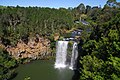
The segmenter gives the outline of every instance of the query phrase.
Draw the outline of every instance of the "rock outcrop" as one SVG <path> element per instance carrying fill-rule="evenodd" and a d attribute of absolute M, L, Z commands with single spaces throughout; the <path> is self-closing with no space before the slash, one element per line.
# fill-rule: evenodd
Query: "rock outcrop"
<path fill-rule="evenodd" d="M 15 47 L 9 46 L 6 47 L 6 49 L 9 53 L 10 55 L 17 59 L 21 58 L 25 58 L 38 59 L 42 59 L 46 58 L 51 55 L 50 42 L 48 39 L 46 39 L 39 37 L 36 38 L 35 36 L 34 38 L 30 38 L 27 44 L 25 44 L 22 40 L 18 41 L 17 45 Z"/>

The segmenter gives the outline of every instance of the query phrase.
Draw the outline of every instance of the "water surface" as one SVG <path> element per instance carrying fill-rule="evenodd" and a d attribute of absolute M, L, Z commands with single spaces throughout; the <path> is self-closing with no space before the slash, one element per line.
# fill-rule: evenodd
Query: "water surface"
<path fill-rule="evenodd" d="M 54 66 L 54 61 L 44 60 L 36 60 L 38 61 L 34 61 L 28 64 L 22 65 L 20 65 L 17 69 L 18 75 L 12 80 L 25 80 L 23 79 L 28 76 L 32 79 L 30 80 L 72 80 L 72 77 L 74 72 L 71 70 L 67 68 L 65 69 L 55 69 Z"/>

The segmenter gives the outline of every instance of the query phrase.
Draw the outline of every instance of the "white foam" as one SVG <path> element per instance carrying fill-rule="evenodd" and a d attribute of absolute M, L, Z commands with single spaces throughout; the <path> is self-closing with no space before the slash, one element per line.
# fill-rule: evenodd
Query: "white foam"
<path fill-rule="evenodd" d="M 72 66 L 70 66 L 69 69 L 74 70 Z"/>
<path fill-rule="evenodd" d="M 58 69 L 62 68 L 66 68 L 67 65 L 61 64 L 55 64 L 55 68 L 59 68 Z"/>

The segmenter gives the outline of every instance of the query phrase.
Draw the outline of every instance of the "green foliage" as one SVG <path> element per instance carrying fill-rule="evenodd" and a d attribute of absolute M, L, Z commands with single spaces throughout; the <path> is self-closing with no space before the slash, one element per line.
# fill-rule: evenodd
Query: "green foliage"
<path fill-rule="evenodd" d="M 120 53 L 120 28 L 119 30 L 120 24 L 120 12 L 118 8 L 113 7 L 109 6 L 109 8 L 105 6 L 103 9 L 98 9 L 93 12 L 89 12 L 88 14 L 90 18 L 91 16 L 91 21 L 90 21 L 93 28 L 92 27 L 92 31 L 89 35 L 87 34 L 86 33 L 87 38 L 82 38 L 84 42 L 83 46 L 82 44 L 82 49 L 83 49 L 81 53 L 80 54 L 82 55 L 80 59 L 80 65 L 81 63 L 80 70 L 80 80 L 120 80 Z M 114 1 L 115 3 L 116 4 L 115 0 L 111 0 L 109 0 L 107 3 L 109 2 L 110 5 Z M 93 14 L 94 12 L 94 16 Z"/>
<path fill-rule="evenodd" d="M 78 9 L 80 13 L 85 13 L 85 7 L 83 3 L 82 3 L 76 8 Z"/>
<path fill-rule="evenodd" d="M 67 38 L 71 37 L 71 33 L 70 33 L 63 34 L 64 37 Z"/>
<path fill-rule="evenodd" d="M 16 45 L 17 41 L 22 38 L 23 35 L 27 35 L 31 36 L 29 35 L 35 36 L 33 35 L 38 34 L 42 36 L 47 36 L 49 37 L 50 35 L 56 33 L 54 32 L 61 33 L 61 30 L 59 29 L 66 29 L 68 30 L 72 28 L 73 22 L 73 17 L 71 13 L 68 9 L 63 8 L 57 9 L 51 8 L 53 9 L 49 8 L 33 7 L 18 7 L 20 6 L 15 7 L 11 7 L 7 6 L 9 7 L 3 8 L 1 6 L 0 11 L 0 37 L 5 38 L 9 40 L 11 45 Z"/>
<path fill-rule="evenodd" d="M 82 75 L 81 74 L 80 79 L 85 79 L 83 80 L 87 79 L 98 80 L 104 80 L 103 74 L 101 74 L 102 72 L 102 67 L 104 66 L 104 62 L 101 60 L 100 60 L 94 56 L 93 57 L 89 55 L 85 56 L 84 56 L 80 62 L 82 64 L 83 68 L 81 71 Z"/>
<path fill-rule="evenodd" d="M 14 75 L 16 74 L 14 69 L 17 65 L 17 61 L 16 60 L 11 58 L 6 51 L 5 51 L 1 49 L 0 50 L 0 80 L 10 79 L 16 76 Z"/>
<path fill-rule="evenodd" d="M 29 77 L 27 77 L 23 80 L 31 80 L 31 78 Z"/>
<path fill-rule="evenodd" d="M 68 51 L 67 49 L 68 56 L 71 56 L 72 54 L 72 52 L 74 41 L 69 41 L 68 46 Z"/>

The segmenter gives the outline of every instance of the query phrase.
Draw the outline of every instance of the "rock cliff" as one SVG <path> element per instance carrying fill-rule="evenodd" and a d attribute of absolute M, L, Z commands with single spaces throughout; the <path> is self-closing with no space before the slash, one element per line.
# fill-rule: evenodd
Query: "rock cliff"
<path fill-rule="evenodd" d="M 8 46 L 5 48 L 9 53 L 10 55 L 17 59 L 21 58 L 25 58 L 38 59 L 42 59 L 46 58 L 51 55 L 50 42 L 49 40 L 42 37 L 37 37 L 39 38 L 33 37 L 32 39 L 31 37 L 26 45 L 22 40 L 19 40 L 16 46 L 12 47 L 13 46 Z"/>

